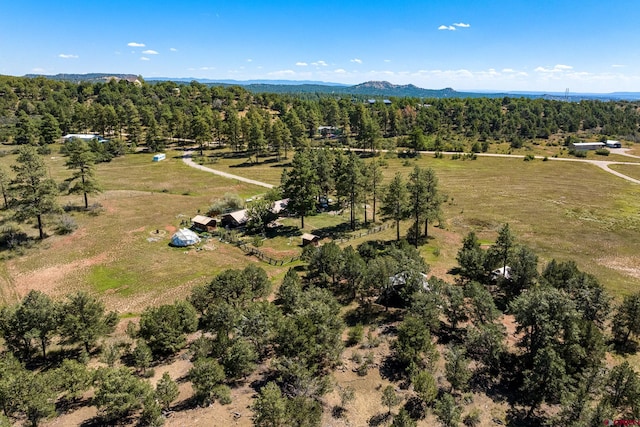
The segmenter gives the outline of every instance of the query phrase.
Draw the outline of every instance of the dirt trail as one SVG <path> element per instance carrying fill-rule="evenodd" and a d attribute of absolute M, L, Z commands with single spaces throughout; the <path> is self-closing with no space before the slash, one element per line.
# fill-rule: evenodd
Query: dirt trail
<path fill-rule="evenodd" d="M 194 151 L 186 151 L 182 158 L 184 163 L 190 166 L 203 171 L 213 173 L 217 175 L 247 183 L 271 189 L 275 187 L 270 184 L 255 180 L 224 172 L 206 167 L 198 164 L 194 162 L 192 156 Z"/>

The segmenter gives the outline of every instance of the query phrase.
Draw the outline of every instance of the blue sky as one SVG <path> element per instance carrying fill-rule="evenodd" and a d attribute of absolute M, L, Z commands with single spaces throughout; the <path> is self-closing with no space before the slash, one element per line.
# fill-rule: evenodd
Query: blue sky
<path fill-rule="evenodd" d="M 0 0 L 3 20 L 0 29 L 0 73 L 9 75 L 105 72 L 139 74 L 145 77 L 186 77 L 241 80 L 260 79 L 313 80 L 353 84 L 371 80 L 386 80 L 396 84 L 412 83 L 421 87 L 435 89 L 450 87 L 459 90 L 516 90 L 590 92 L 640 91 L 640 0 L 582 1 L 570 0 L 430 0 L 362 1 L 310 0 L 286 1 L 199 0 L 178 2 L 159 0 L 66 1 Z"/>

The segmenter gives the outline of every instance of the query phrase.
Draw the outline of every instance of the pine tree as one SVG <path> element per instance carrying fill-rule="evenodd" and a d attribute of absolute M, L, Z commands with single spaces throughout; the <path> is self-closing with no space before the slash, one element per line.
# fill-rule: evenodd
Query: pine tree
<path fill-rule="evenodd" d="M 297 151 L 293 158 L 292 168 L 283 172 L 282 179 L 283 196 L 289 199 L 287 209 L 301 218 L 301 228 L 304 228 L 304 217 L 308 215 L 315 210 L 316 197 L 318 196 L 319 190 L 316 184 L 315 170 L 312 166 L 309 151 Z"/>
<path fill-rule="evenodd" d="M 88 194 L 98 194 L 101 190 L 94 173 L 95 156 L 91 151 L 87 143 L 79 139 L 73 138 L 65 144 L 65 150 L 68 156 L 66 163 L 67 168 L 74 171 L 73 176 L 67 181 L 75 183 L 69 189 L 69 194 L 82 194 L 84 198 L 84 205 L 86 210 L 88 207 Z"/>
<path fill-rule="evenodd" d="M 396 235 L 398 242 L 400 239 L 400 221 L 407 219 L 409 215 L 408 204 L 408 195 L 406 183 L 404 181 L 401 174 L 398 171 L 387 187 L 382 202 L 383 204 L 381 210 L 385 218 L 394 220 L 396 223 Z"/>
<path fill-rule="evenodd" d="M 57 187 L 54 181 L 47 177 L 47 171 L 44 161 L 33 146 L 22 146 L 19 151 L 16 163 L 12 167 L 16 174 L 12 187 L 17 220 L 24 221 L 33 218 L 37 220 L 40 239 L 44 239 L 43 216 L 47 214 L 56 213 L 60 210 L 55 198 L 58 194 Z"/>

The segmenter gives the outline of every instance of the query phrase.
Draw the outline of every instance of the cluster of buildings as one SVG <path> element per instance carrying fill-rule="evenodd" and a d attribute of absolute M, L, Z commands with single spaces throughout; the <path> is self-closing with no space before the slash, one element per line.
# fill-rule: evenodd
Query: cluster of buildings
<path fill-rule="evenodd" d="M 225 213 L 216 218 L 203 215 L 197 215 L 191 219 L 191 229 L 184 228 L 175 233 L 172 239 L 173 246 L 188 246 L 198 243 L 200 240 L 195 232 L 206 232 L 211 233 L 215 231 L 220 227 L 226 229 L 240 228 L 246 225 L 250 219 L 249 214 L 247 209 L 243 209 Z M 271 212 L 276 218 L 285 213 L 288 199 L 283 199 L 273 202 L 271 208 Z M 319 237 L 312 234 L 306 233 L 302 235 L 302 245 L 311 244 L 317 245 L 319 241 Z"/>
<path fill-rule="evenodd" d="M 608 140 L 605 142 L 590 142 L 570 143 L 569 147 L 576 150 L 595 150 L 603 148 L 621 148 L 622 146 L 620 142 L 615 140 Z"/>

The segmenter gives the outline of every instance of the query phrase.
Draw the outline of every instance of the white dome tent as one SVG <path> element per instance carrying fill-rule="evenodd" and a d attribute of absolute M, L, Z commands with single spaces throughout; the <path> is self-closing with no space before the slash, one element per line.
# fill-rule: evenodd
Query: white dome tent
<path fill-rule="evenodd" d="M 186 228 L 182 228 L 173 235 L 171 239 L 171 245 L 179 247 L 184 247 L 196 244 L 200 242 L 200 238 L 191 230 Z"/>

